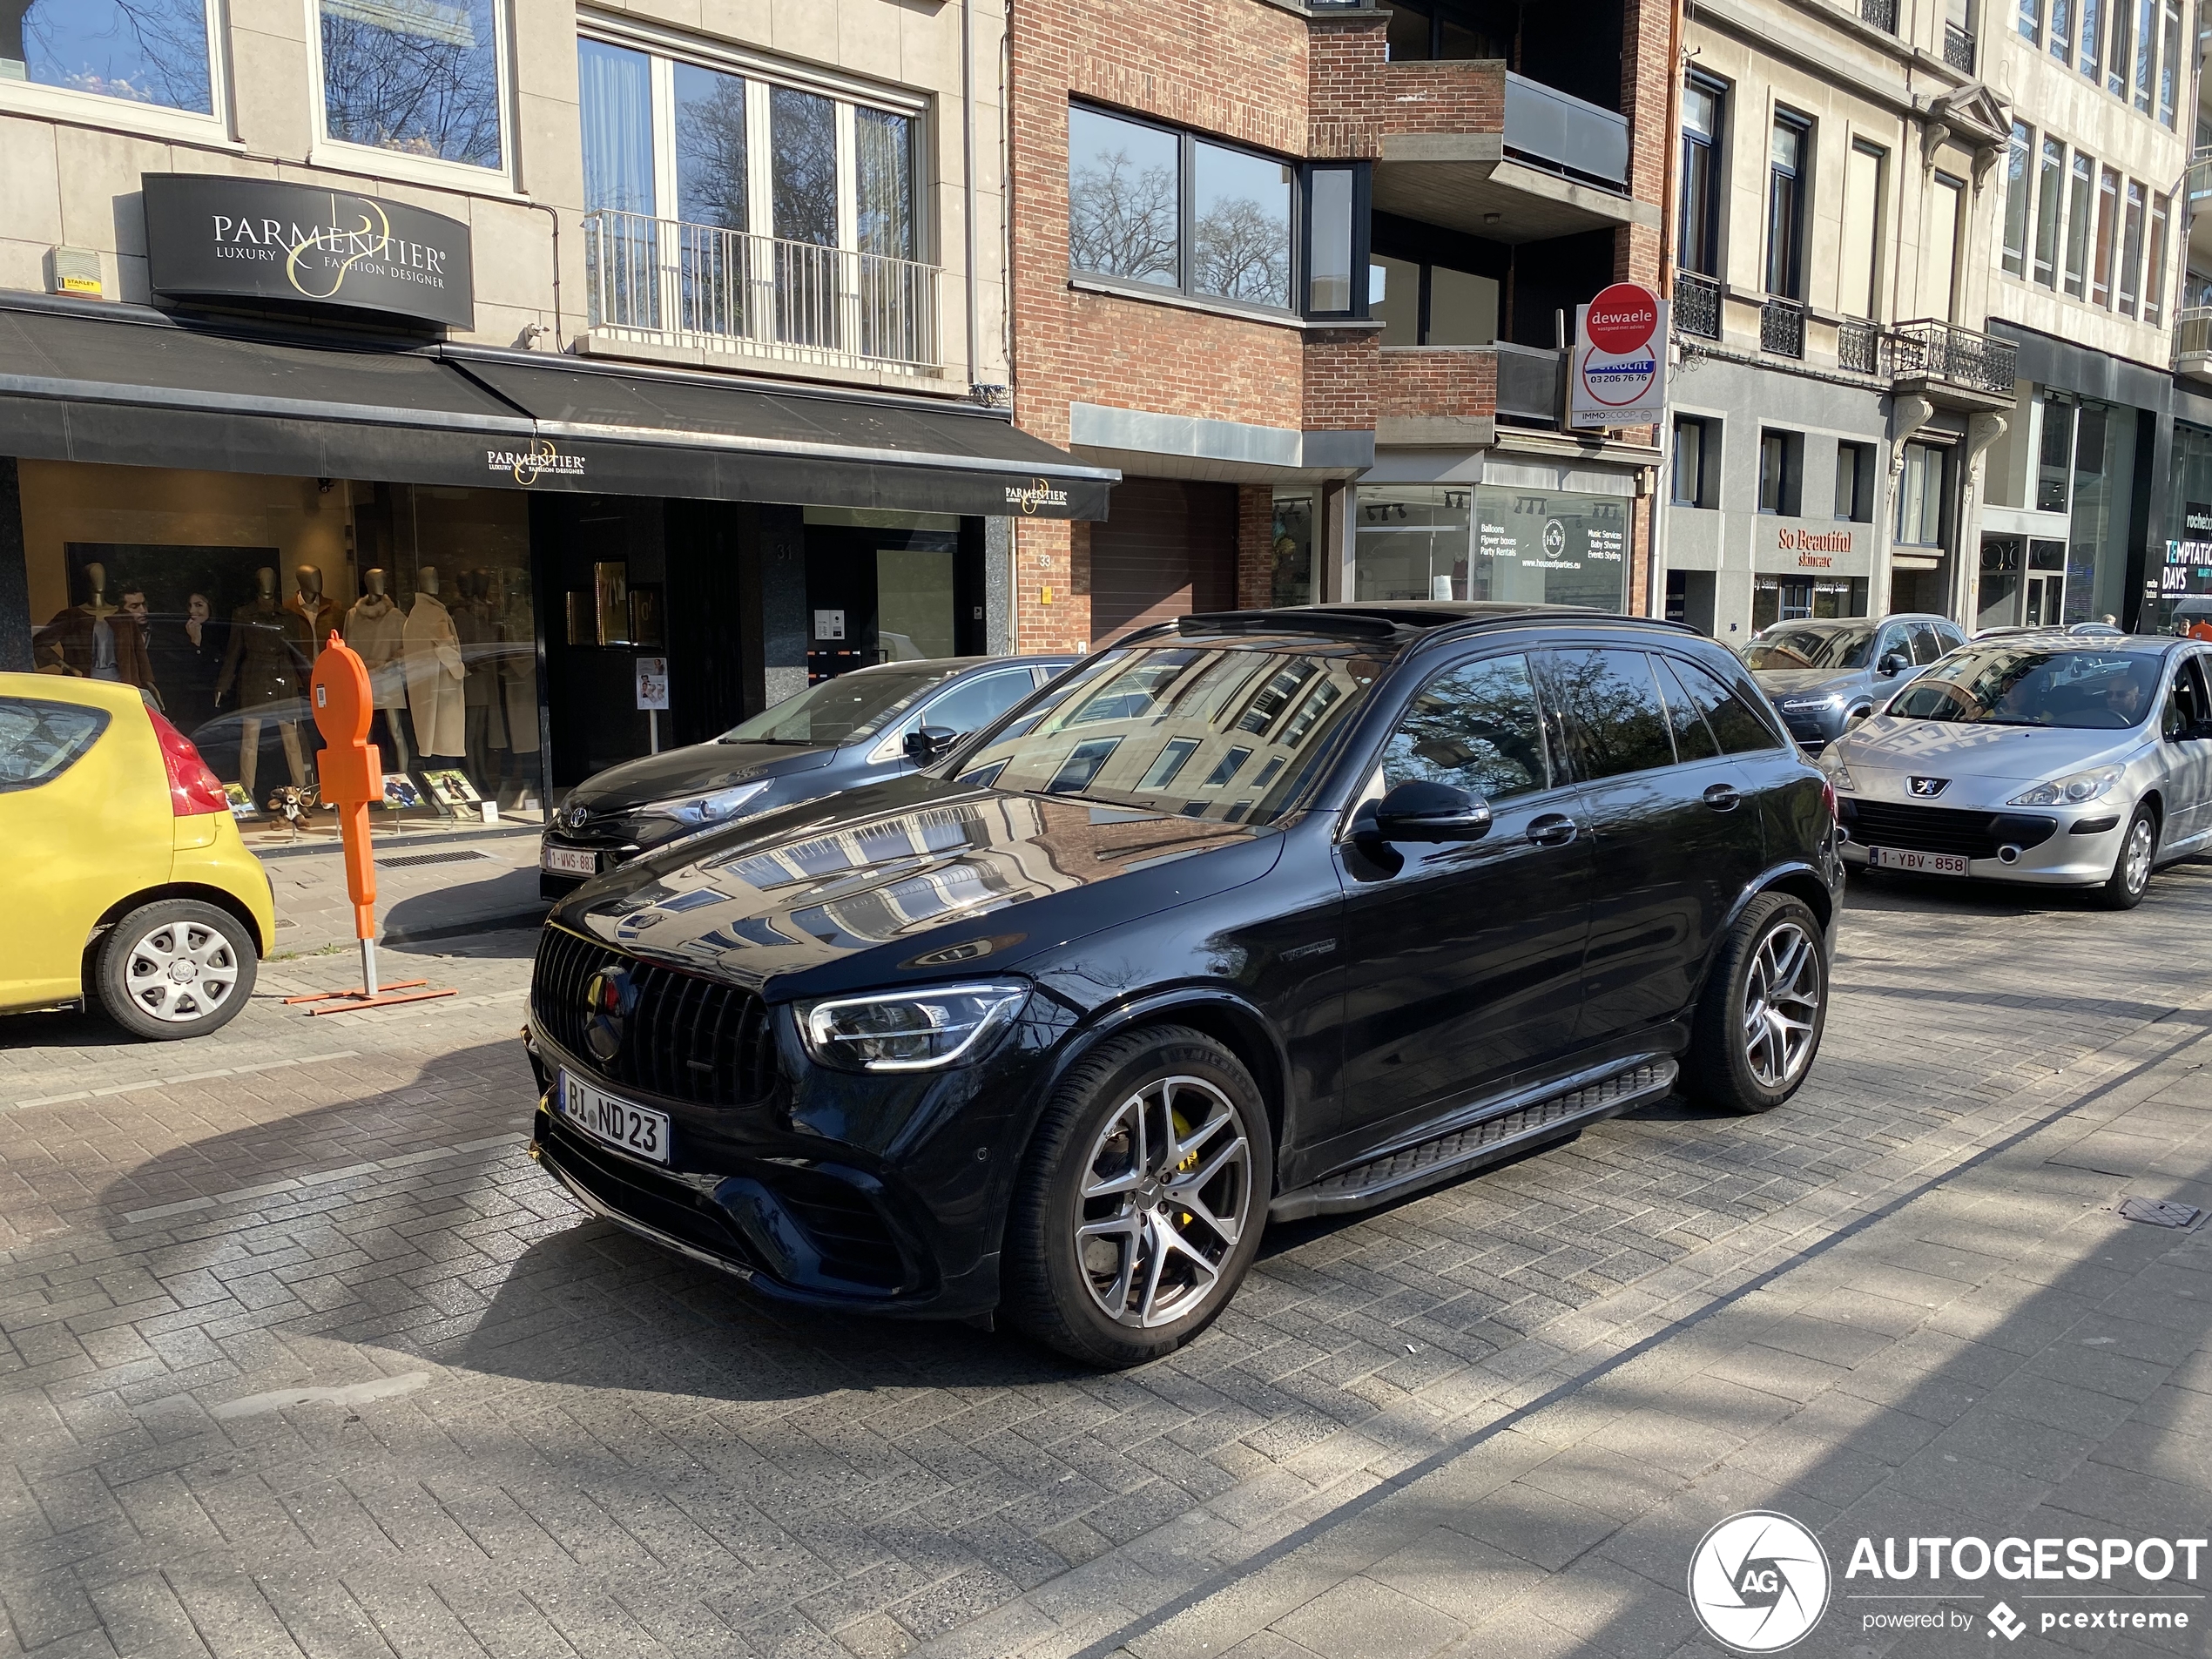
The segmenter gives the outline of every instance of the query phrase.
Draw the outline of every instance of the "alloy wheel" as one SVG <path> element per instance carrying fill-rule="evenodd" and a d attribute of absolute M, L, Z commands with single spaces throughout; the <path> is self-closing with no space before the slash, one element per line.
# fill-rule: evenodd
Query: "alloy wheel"
<path fill-rule="evenodd" d="M 1250 1144 L 1237 1109 L 1222 1090 L 1197 1076 L 1174 1076 L 1148 1082 L 1109 1114 L 1085 1162 L 1073 1218 L 1076 1253 L 1085 1283 L 1101 1310 L 1119 1324 L 1143 1328 L 1166 1325 L 1188 1316 L 1208 1300 L 1248 1222 L 1252 1190 Z"/>
<path fill-rule="evenodd" d="M 132 1003 L 150 1017 L 169 1023 L 185 1024 L 204 1020 L 222 1008 L 239 981 L 239 964 L 230 941 L 218 930 L 203 923 L 182 920 L 163 922 L 134 943 L 125 968 L 125 981 Z"/>
<path fill-rule="evenodd" d="M 2124 853 L 2125 866 L 2124 879 L 2130 895 L 2142 893 L 2149 879 L 2155 850 L 2153 826 L 2148 817 L 2137 817 L 2132 824 Z"/>
<path fill-rule="evenodd" d="M 1783 922 L 1763 937 L 1746 975 L 1742 1026 L 1745 1060 L 1762 1087 L 1777 1089 L 1792 1082 L 1810 1061 L 1822 995 L 1822 966 L 1816 941 L 1796 922 Z"/>

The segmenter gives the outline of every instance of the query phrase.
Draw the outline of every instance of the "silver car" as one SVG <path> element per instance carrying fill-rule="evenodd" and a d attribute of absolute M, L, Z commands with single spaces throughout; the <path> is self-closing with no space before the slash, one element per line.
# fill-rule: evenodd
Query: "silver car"
<path fill-rule="evenodd" d="M 2193 640 L 2140 636 L 2087 637 L 2054 632 L 1976 642 L 1947 656 L 1892 698 L 1884 711 L 1830 744 L 1819 761 L 1837 792 L 1847 864 L 1858 867 L 2098 889 L 2106 905 L 2124 909 L 2140 902 L 2155 868 L 2212 846 L 2212 646 Z"/>

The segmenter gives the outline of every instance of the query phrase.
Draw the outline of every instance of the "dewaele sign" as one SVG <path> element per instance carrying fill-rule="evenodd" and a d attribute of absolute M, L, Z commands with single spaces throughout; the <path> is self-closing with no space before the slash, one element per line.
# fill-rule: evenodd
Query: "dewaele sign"
<path fill-rule="evenodd" d="M 146 174 L 142 180 L 152 287 L 157 294 L 333 308 L 470 328 L 474 323 L 470 233 L 464 223 L 409 206 L 362 194 L 263 180 L 210 175 Z"/>

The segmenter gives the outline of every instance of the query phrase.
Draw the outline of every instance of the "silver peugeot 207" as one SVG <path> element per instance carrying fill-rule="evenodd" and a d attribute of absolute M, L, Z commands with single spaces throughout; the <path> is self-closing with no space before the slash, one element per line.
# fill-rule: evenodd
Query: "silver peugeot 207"
<path fill-rule="evenodd" d="M 2123 909 L 2140 902 L 2155 867 L 2212 847 L 2212 654 L 2197 640 L 2133 637 L 2083 637 L 2054 633 L 1995 637 L 1953 651 L 1824 752 L 1819 762 L 1836 790 L 1851 867 L 2098 889 L 2105 905 Z"/>

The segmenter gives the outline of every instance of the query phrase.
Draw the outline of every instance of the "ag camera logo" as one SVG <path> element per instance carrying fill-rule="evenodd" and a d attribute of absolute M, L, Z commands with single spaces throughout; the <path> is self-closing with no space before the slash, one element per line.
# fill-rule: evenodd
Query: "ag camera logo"
<path fill-rule="evenodd" d="M 1791 1517 L 1773 1512 L 1754 1511 L 1730 1516 L 1709 1531 L 1692 1554 L 1687 1591 L 1698 1619 L 1713 1639 L 1736 1652 L 1752 1654 L 1777 1653 L 1796 1643 L 1814 1629 L 1828 1605 L 1831 1577 L 1825 1553 L 1812 1533 Z"/>

